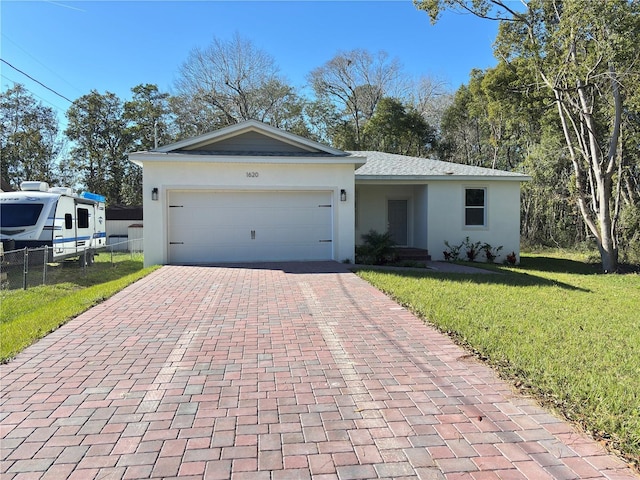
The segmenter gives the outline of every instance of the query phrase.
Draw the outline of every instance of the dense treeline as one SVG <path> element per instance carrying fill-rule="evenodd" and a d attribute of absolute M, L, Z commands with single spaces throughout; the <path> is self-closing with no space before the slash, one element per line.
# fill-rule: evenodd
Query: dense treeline
<path fill-rule="evenodd" d="M 0 94 L 0 146 L 2 150 L 1 176 L 16 188 L 24 179 L 40 179 L 53 184 L 68 184 L 103 193 L 110 204 L 135 204 L 141 202 L 141 171 L 127 160 L 127 152 L 151 149 L 249 119 L 255 119 L 303 136 L 344 149 L 374 149 L 419 156 L 432 154 L 437 138 L 436 129 L 430 122 L 438 119 L 448 95 L 443 85 L 424 77 L 413 83 L 404 75 L 399 64 L 382 52 L 374 55 L 365 50 L 342 51 L 322 66 L 309 73 L 308 80 L 314 94 L 312 99 L 304 97 L 280 75 L 275 60 L 248 40 L 237 35 L 228 41 L 216 39 L 208 47 L 194 49 L 179 70 L 173 93 L 163 92 L 154 83 L 132 87 L 130 99 L 122 99 L 113 93 L 92 91 L 74 101 L 66 113 L 66 128 L 61 132 L 54 111 L 38 102 L 23 86 L 18 84 Z"/>
<path fill-rule="evenodd" d="M 510 168 L 518 162 L 535 180 L 526 187 L 523 202 L 523 231 L 526 241 L 571 245 L 584 239 L 596 242 L 604 272 L 617 270 L 620 256 L 638 259 L 639 202 L 638 175 L 640 144 L 637 131 L 640 107 L 640 3 L 636 0 L 612 0 L 604 2 L 586 2 L 579 0 L 531 0 L 521 4 L 500 0 L 413 0 L 417 7 L 427 12 L 434 24 L 443 10 L 458 10 L 500 23 L 498 36 L 494 44 L 498 67 L 473 75 L 469 85 L 457 92 L 455 108 L 445 123 L 450 128 L 445 131 L 451 156 L 459 160 L 476 162 L 482 159 Z M 458 123 L 463 119 L 471 121 L 466 124 Z"/>
<path fill-rule="evenodd" d="M 640 258 L 640 68 L 637 47 L 640 42 L 638 3 L 619 0 L 610 9 L 578 8 L 579 1 L 532 0 L 524 12 L 511 11 L 498 0 L 475 1 L 445 0 L 415 3 L 436 19 L 440 9 L 479 6 L 478 15 L 504 18 L 496 44 L 497 67 L 471 71 L 469 82 L 452 93 L 432 78 L 408 79 L 398 62 L 382 52 L 374 54 L 365 50 L 341 52 L 306 76 L 312 96 L 308 98 L 286 82 L 272 56 L 238 35 L 227 41 L 216 39 L 209 46 L 191 51 L 179 71 L 172 95 L 151 84 L 133 86 L 130 99 L 122 99 L 110 92 L 92 91 L 74 101 L 66 114 L 68 126 L 61 132 L 54 111 L 37 102 L 20 84 L 0 94 L 1 177 L 16 187 L 24 179 L 40 179 L 55 184 L 73 185 L 105 194 L 110 204 L 141 204 L 141 169 L 127 161 L 126 152 L 150 149 L 251 118 L 345 150 L 377 150 L 528 173 L 534 179 L 522 188 L 522 232 L 524 244 L 571 247 L 583 244 L 599 246 L 605 270 L 616 270 L 618 259 L 637 262 Z"/>

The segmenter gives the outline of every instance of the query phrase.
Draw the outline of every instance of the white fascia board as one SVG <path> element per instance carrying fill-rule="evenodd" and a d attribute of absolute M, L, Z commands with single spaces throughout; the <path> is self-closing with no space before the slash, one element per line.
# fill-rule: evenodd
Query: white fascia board
<path fill-rule="evenodd" d="M 254 164 L 258 163 L 269 164 L 354 164 L 357 168 L 364 164 L 365 159 L 363 157 L 341 156 L 333 156 L 329 155 L 325 156 L 301 157 L 291 156 L 245 156 L 241 155 L 223 156 L 178 153 L 172 152 L 165 153 L 157 152 L 137 152 L 128 154 L 129 160 L 134 163 L 140 166 L 147 162 L 152 163 L 221 163 L 225 164 L 240 163 Z"/>
<path fill-rule="evenodd" d="M 430 181 L 477 181 L 481 182 L 494 181 L 513 181 L 524 182 L 531 181 L 532 177 L 525 175 L 499 176 L 473 176 L 467 175 L 463 176 L 449 175 L 409 176 L 375 176 L 371 175 L 363 176 L 355 174 L 355 184 L 382 183 L 422 183 Z"/>

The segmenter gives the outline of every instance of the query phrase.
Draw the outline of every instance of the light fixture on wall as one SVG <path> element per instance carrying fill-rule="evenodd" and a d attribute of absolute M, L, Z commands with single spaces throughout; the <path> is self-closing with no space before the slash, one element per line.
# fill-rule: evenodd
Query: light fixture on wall
<path fill-rule="evenodd" d="M 343 203 L 344 202 L 347 200 L 347 196 L 346 191 L 345 189 L 341 189 L 340 194 L 340 199 Z"/>
<path fill-rule="evenodd" d="M 159 192 L 157 187 L 154 187 L 152 190 L 151 194 L 151 198 L 153 201 L 157 201 L 158 200 L 158 196 Z"/>

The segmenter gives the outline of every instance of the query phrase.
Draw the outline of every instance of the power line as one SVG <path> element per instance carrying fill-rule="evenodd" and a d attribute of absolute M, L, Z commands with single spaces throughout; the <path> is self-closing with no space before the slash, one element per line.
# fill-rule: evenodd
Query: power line
<path fill-rule="evenodd" d="M 53 89 L 44 84 L 30 75 L 14 66 L 10 63 L 0 57 L 0 61 L 4 63 L 13 69 L 29 78 L 56 95 L 62 98 L 70 103 L 74 102 L 65 96 L 59 93 Z"/>
<path fill-rule="evenodd" d="M 50 72 L 57 76 L 58 78 L 62 80 L 68 85 L 74 89 L 75 91 L 80 92 L 80 89 L 76 86 L 72 84 L 59 74 L 53 70 L 33 55 L 26 50 L 16 42 L 9 37 L 3 32 L 1 35 L 7 40 L 12 43 L 15 47 L 19 49 L 25 54 L 32 58 L 36 62 L 40 65 L 45 68 Z"/>
<path fill-rule="evenodd" d="M 53 103 L 32 91 L 28 87 L 23 85 L 23 86 L 30 94 L 44 102 L 45 102 L 63 114 L 65 113 L 65 109 L 62 107 Z M 15 85 L 22 85 L 21 83 L 9 77 L 4 74 L 0 74 L 1 77 L 11 82 Z"/>

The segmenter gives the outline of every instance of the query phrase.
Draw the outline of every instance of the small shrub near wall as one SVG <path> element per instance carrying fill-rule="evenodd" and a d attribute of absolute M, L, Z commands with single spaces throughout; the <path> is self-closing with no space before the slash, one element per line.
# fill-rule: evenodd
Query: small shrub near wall
<path fill-rule="evenodd" d="M 484 261 L 490 263 L 494 263 L 503 247 L 503 246 L 494 247 L 488 243 L 483 243 L 479 241 L 474 242 L 468 236 L 459 244 L 451 244 L 447 241 L 444 242 L 446 248 L 443 252 L 444 260 L 451 262 L 462 260 L 471 262 L 480 261 Z M 515 256 L 514 252 L 506 257 L 506 262 L 511 263 L 510 258 L 511 255 Z"/>

